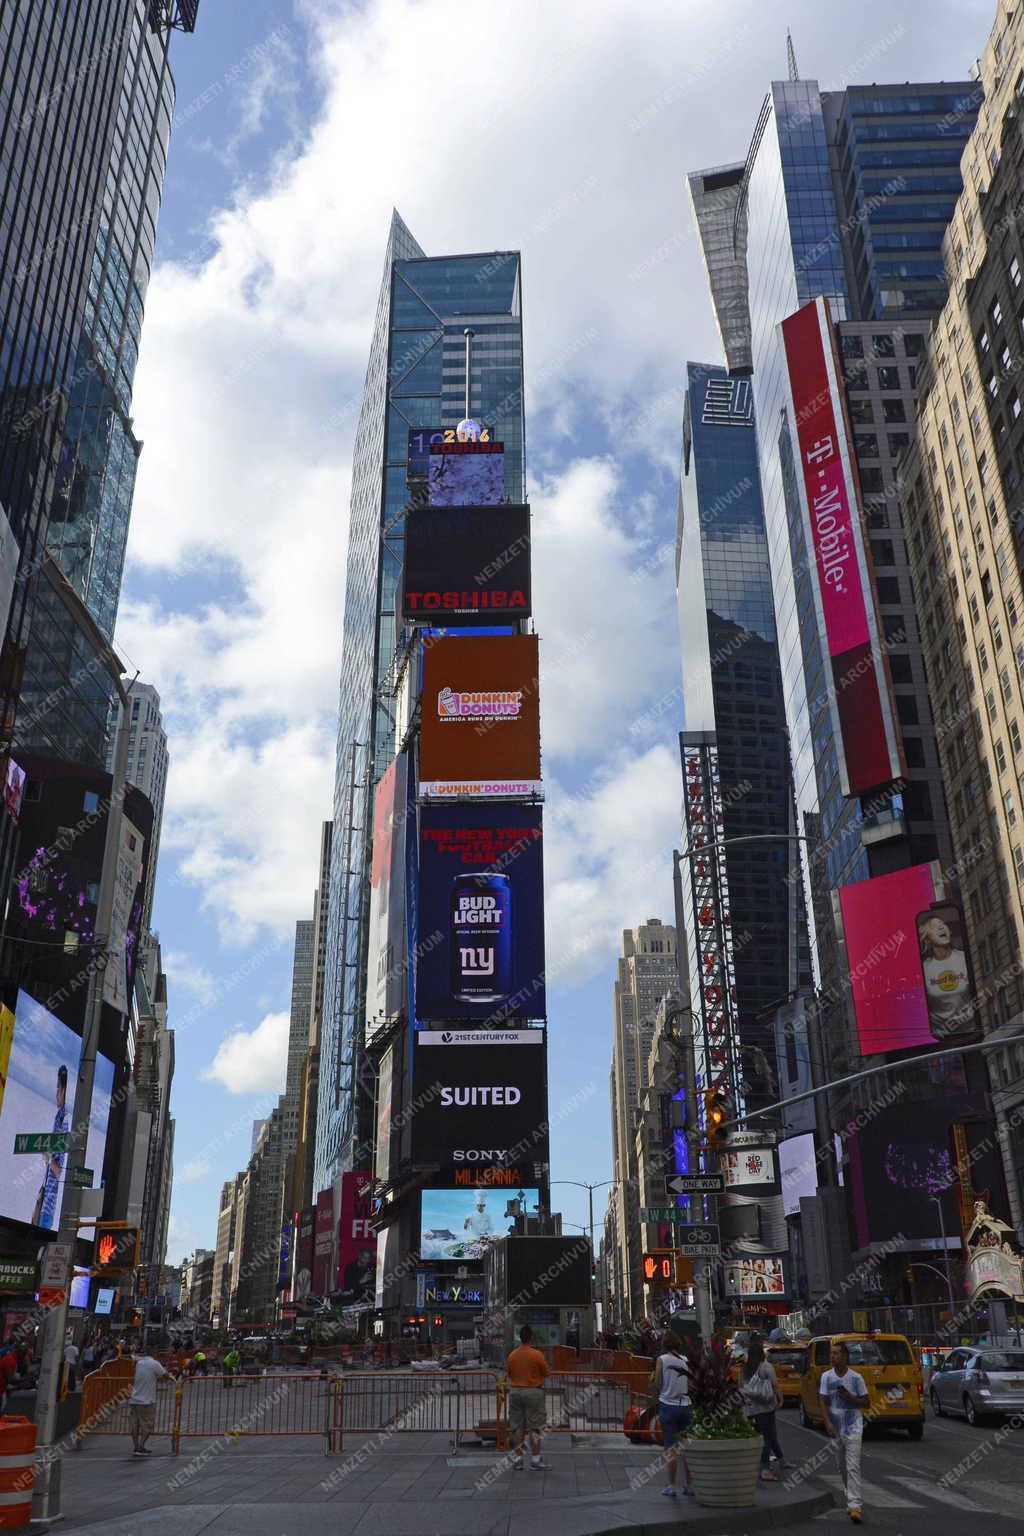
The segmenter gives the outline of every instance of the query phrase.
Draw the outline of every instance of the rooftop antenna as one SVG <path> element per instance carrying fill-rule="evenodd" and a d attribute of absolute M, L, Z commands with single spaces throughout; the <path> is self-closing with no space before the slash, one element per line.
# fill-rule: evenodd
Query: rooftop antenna
<path fill-rule="evenodd" d="M 787 52 L 788 76 L 790 81 L 798 81 L 800 78 L 793 44 L 791 34 L 787 27 Z"/>
<path fill-rule="evenodd" d="M 471 352 L 474 330 L 467 326 L 464 330 L 465 342 L 465 417 L 468 421 L 471 417 Z"/>

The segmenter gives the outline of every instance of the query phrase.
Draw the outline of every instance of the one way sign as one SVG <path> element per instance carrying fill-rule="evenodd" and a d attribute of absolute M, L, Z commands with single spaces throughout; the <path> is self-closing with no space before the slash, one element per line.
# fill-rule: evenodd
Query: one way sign
<path fill-rule="evenodd" d="M 667 1179 L 667 1187 L 671 1192 L 679 1195 L 723 1192 L 725 1187 L 724 1176 L 720 1174 L 695 1174 L 691 1175 L 676 1175 Z"/>

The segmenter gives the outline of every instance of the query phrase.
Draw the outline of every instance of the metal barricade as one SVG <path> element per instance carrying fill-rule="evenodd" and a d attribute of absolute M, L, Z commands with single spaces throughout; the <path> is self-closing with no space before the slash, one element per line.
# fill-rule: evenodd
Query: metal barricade
<path fill-rule="evenodd" d="M 345 1433 L 375 1433 L 386 1436 L 402 1433 L 450 1433 L 453 1448 L 458 1450 L 463 1435 L 470 1432 L 487 1438 L 498 1437 L 500 1418 L 498 1373 L 487 1370 L 435 1370 L 376 1373 L 360 1372 L 348 1374 L 335 1381 L 331 1449 L 340 1451 Z"/>
<path fill-rule="evenodd" d="M 317 1436 L 323 1438 L 325 1451 L 330 1449 L 334 1419 L 334 1377 L 327 1374 L 290 1372 L 271 1375 L 196 1376 L 158 1381 L 153 1435 L 171 1437 L 173 1455 L 179 1455 L 181 1440 L 189 1437 L 226 1438 L 232 1442 L 243 1436 Z M 88 1375 L 83 1385 L 81 1414 L 75 1442 L 79 1450 L 86 1435 L 131 1435 L 131 1413 L 128 1403 L 134 1372 L 134 1362 L 126 1361 Z"/>
<path fill-rule="evenodd" d="M 545 1431 L 583 1434 L 604 1433 L 623 1435 L 626 1416 L 630 1409 L 647 1403 L 649 1396 L 649 1373 L 644 1371 L 581 1371 L 551 1372 L 545 1380 L 546 1415 Z"/>

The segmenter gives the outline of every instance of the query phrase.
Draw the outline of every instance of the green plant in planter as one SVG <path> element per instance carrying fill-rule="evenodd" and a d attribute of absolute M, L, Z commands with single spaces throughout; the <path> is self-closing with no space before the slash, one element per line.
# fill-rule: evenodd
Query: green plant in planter
<path fill-rule="evenodd" d="M 708 1345 L 696 1345 L 688 1348 L 690 1397 L 694 1412 L 692 1422 L 687 1431 L 687 1437 L 697 1439 L 736 1439 L 757 1437 L 759 1432 L 743 1410 L 741 1388 L 730 1376 L 731 1359 L 728 1351 L 719 1339 Z"/>

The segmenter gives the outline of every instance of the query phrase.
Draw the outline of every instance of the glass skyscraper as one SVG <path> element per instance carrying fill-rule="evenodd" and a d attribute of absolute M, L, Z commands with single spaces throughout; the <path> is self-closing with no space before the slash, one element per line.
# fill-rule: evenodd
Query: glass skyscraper
<path fill-rule="evenodd" d="M 409 504 L 408 435 L 411 428 L 456 426 L 466 413 L 466 328 L 473 330 L 469 412 L 492 427 L 505 446 L 505 496 L 514 503 L 524 500 L 524 423 L 519 254 L 513 251 L 427 258 L 396 211 L 392 219 L 354 450 L 343 636 L 315 1166 L 315 1191 L 325 1190 L 340 1171 L 369 1164 L 372 1085 L 363 1066 L 363 1018 L 369 901 L 369 858 L 374 784 L 397 751 L 393 680 L 405 638 L 396 615 L 396 597 L 402 568 L 405 512 Z"/>
<path fill-rule="evenodd" d="M 677 576 L 683 663 L 685 730 L 682 736 L 687 847 L 703 834 L 709 841 L 773 835 L 778 839 L 728 848 L 718 862 L 720 880 L 709 885 L 709 913 L 699 895 L 702 860 L 688 860 L 682 871 L 692 999 L 696 1014 L 713 1030 L 713 1005 L 727 1009 L 736 1059 L 730 1063 L 747 1108 L 775 1101 L 773 1022 L 768 1010 L 811 980 L 799 863 L 787 838 L 793 828 L 792 784 L 759 472 L 750 378 L 732 377 L 720 366 L 688 363 L 682 475 L 680 488 Z M 715 927 L 712 948 L 726 948 L 732 975 L 710 980 L 701 929 Z M 711 827 L 694 783 L 716 773 Z M 712 1062 L 699 1063 L 705 1087 L 715 1074 Z"/>
<path fill-rule="evenodd" d="M 934 825 L 943 818 L 934 737 L 913 615 L 895 481 L 873 463 L 861 473 L 875 557 L 898 570 L 891 617 L 882 612 L 900 719 L 920 748 L 908 753 L 908 779 L 924 786 L 878 811 L 841 797 L 828 694 L 830 670 L 817 627 L 790 445 L 786 375 L 778 323 L 819 295 L 827 297 L 834 320 L 859 335 L 844 346 L 864 348 L 882 365 L 867 377 L 879 403 L 864 402 L 862 419 L 887 425 L 912 417 L 916 385 L 913 350 L 944 295 L 939 248 L 960 182 L 954 161 L 974 121 L 980 97 L 972 82 L 862 87 L 823 96 L 814 80 L 773 81 L 758 117 L 746 160 L 689 177 L 711 292 L 730 370 L 752 374 L 761 482 L 787 723 L 790 736 L 799 831 L 813 840 L 808 873 L 818 960 L 829 966 L 830 889 L 877 871 L 862 835 L 866 815 L 889 818 L 894 831 L 923 823 L 922 858 L 949 847 Z M 909 333 L 897 349 L 894 331 Z"/>

